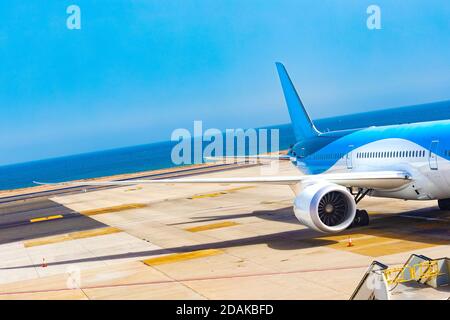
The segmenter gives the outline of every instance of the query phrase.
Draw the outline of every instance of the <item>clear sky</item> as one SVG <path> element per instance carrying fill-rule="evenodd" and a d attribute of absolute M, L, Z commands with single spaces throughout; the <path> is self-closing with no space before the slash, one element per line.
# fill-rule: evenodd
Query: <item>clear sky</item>
<path fill-rule="evenodd" d="M 284 62 L 313 118 L 450 99 L 450 1 L 436 0 L 383 1 L 347 0 L 314 1 L 288 0 L 117 0 L 105 1 L 83 0 L 0 1 L 0 164 L 12 163 L 97 150 L 168 140 L 173 129 L 181 127 L 192 128 L 193 120 L 204 120 L 204 126 L 220 128 L 256 127 L 289 122 L 274 64 L 276 60 Z M 69 30 L 66 26 L 66 7 L 76 3 L 81 9 L 81 30 Z M 369 30 L 366 26 L 367 8 L 372 3 L 381 7 L 381 30 Z"/>

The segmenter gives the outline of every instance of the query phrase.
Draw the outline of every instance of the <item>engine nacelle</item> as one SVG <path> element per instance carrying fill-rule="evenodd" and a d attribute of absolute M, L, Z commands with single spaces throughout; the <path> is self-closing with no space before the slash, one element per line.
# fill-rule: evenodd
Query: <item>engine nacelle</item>
<path fill-rule="evenodd" d="M 352 195 L 346 188 L 335 184 L 323 182 L 324 183 L 317 183 L 307 186 L 299 193 L 294 202 L 294 211 L 297 218 L 301 223 L 317 231 L 328 233 L 334 233 L 342 231 L 349 227 L 356 215 L 356 205 Z"/>

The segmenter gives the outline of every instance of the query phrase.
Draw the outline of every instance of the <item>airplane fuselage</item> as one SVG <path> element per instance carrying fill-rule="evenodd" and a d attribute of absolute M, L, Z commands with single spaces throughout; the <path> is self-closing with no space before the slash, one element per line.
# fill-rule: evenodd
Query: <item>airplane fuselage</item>
<path fill-rule="evenodd" d="M 324 133 L 319 136 L 299 142 L 292 149 L 292 154 L 296 157 L 294 163 L 304 174 L 310 174 L 396 170 L 407 172 L 412 178 L 410 183 L 397 189 L 387 190 L 371 190 L 370 195 L 374 196 L 414 200 L 446 199 L 450 197 L 450 120 L 437 121 L 377 127 Z"/>

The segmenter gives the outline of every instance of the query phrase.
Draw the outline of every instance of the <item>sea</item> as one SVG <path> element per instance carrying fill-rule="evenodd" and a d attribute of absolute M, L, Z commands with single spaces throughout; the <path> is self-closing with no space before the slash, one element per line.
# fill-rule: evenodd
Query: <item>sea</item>
<path fill-rule="evenodd" d="M 81 154 L 8 165 L 0 166 L 0 190 L 9 190 L 34 186 L 34 181 L 53 182 L 58 182 L 100 177 L 121 174 L 132 173 L 167 168 L 176 166 L 172 161 L 171 155 L 173 147 L 179 142 L 173 141 L 160 142 Z M 368 112 L 342 116 L 319 119 L 314 121 L 317 128 L 322 131 L 329 131 L 383 125 L 450 119 L 450 101 L 443 101 L 434 103 Z M 279 129 L 279 150 L 285 150 L 295 143 L 295 139 L 291 124 L 284 124 L 258 129 Z M 241 154 L 250 154 L 251 150 L 247 148 Z M 210 142 L 203 142 L 203 148 L 207 146 Z M 239 154 L 236 149 L 234 154 Z"/>

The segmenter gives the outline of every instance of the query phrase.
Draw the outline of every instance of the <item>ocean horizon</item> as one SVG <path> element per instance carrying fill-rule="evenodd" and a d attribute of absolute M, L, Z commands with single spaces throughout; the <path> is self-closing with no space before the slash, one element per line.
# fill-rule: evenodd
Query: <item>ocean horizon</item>
<path fill-rule="evenodd" d="M 0 166 L 0 190 L 8 190 L 36 186 L 32 181 L 59 182 L 131 173 L 175 167 L 171 159 L 171 152 L 174 145 L 178 143 L 177 141 L 163 141 L 146 144 L 99 151 L 13 164 Z M 322 132 L 337 130 L 396 124 L 450 119 L 450 100 L 432 103 L 373 111 L 348 115 L 332 117 L 314 120 L 316 127 Z M 279 150 L 285 150 L 295 143 L 295 139 L 291 124 L 282 124 L 255 129 L 279 129 Z M 243 154 L 249 154 L 248 147 Z M 204 142 L 203 147 L 210 143 Z"/>
<path fill-rule="evenodd" d="M 132 173 L 182 166 L 173 163 L 171 157 L 172 149 L 179 141 L 164 141 L 146 144 L 91 152 L 33 161 L 0 166 L 0 190 L 9 190 L 37 186 L 33 181 L 51 182 L 60 182 Z M 269 152 L 287 149 L 295 141 L 292 128 L 290 124 L 281 125 L 254 129 L 258 131 L 262 129 L 279 129 L 279 150 L 270 150 L 270 139 L 268 140 Z M 235 142 L 234 155 L 246 155 L 250 154 L 247 143 L 245 153 L 239 153 Z M 203 141 L 203 149 L 210 143 Z M 224 141 L 226 136 L 222 134 Z"/>

